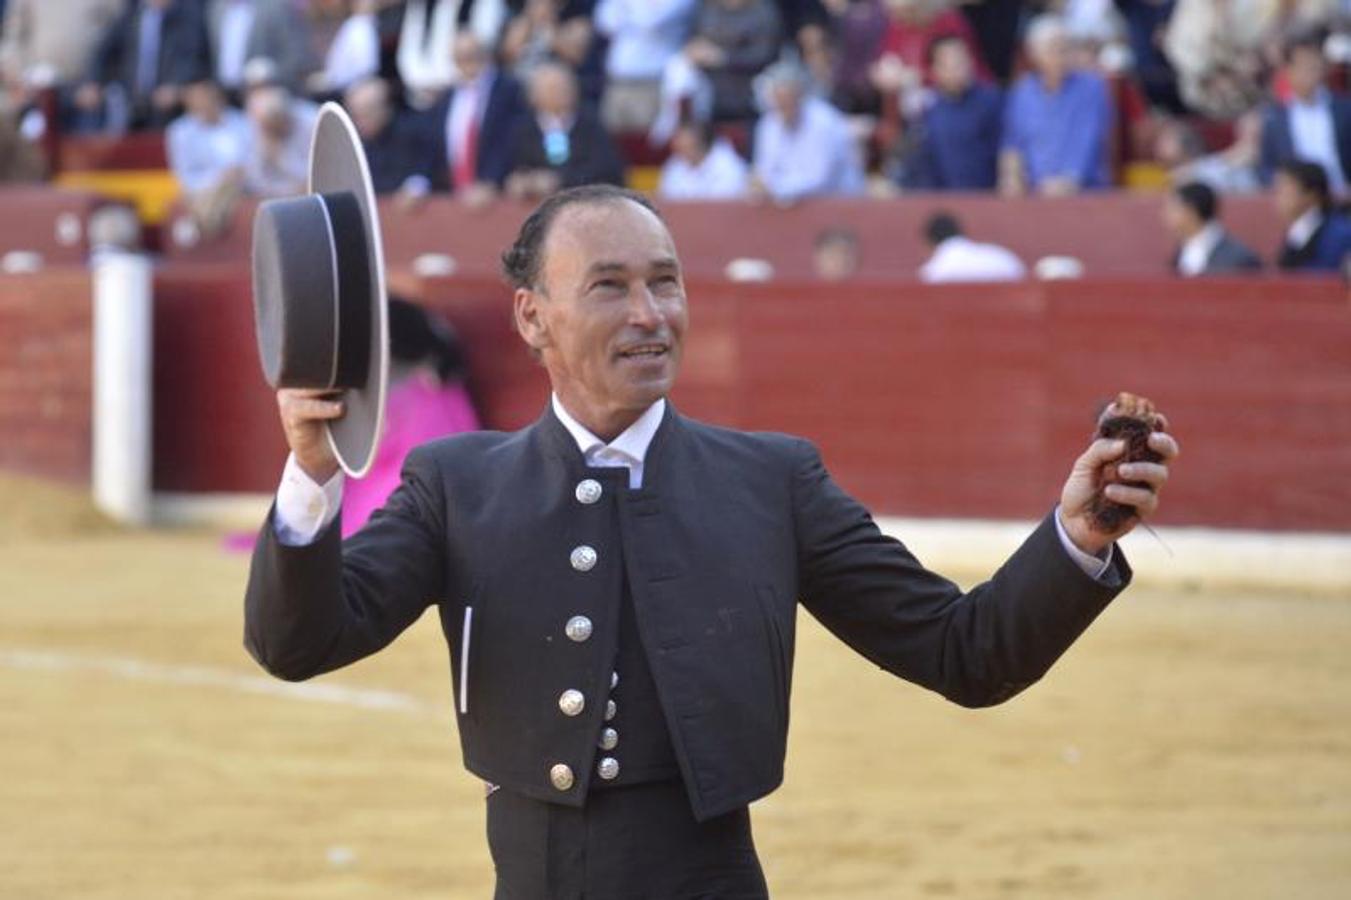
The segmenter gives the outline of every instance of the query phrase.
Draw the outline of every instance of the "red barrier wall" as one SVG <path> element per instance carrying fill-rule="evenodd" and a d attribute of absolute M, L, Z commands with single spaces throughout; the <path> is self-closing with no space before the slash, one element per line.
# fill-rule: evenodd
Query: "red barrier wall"
<path fill-rule="evenodd" d="M 1351 530 L 1351 303 L 1335 281 L 1123 281 L 936 287 L 860 283 L 823 290 L 816 285 L 734 285 L 696 280 L 690 284 L 693 322 L 676 403 L 687 414 L 736 427 L 796 432 L 817 440 L 839 481 L 879 512 L 928 516 L 1035 517 L 1049 508 L 1074 456 L 1085 446 L 1098 404 L 1123 388 L 1150 395 L 1168 412 L 1185 447 L 1161 522 L 1273 529 Z M 273 402 L 258 374 L 246 275 L 236 269 L 169 266 L 157 282 L 156 487 L 162 490 L 272 490 L 284 455 Z M 486 421 L 491 427 L 518 428 L 540 414 L 548 385 L 510 328 L 507 290 L 495 279 L 438 279 L 420 283 L 423 300 L 452 318 L 466 342 Z"/>

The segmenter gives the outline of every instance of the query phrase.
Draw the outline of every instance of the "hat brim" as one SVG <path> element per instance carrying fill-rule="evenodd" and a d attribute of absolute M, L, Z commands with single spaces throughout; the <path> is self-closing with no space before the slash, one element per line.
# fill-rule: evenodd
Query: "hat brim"
<path fill-rule="evenodd" d="M 337 103 L 327 102 L 320 108 L 316 121 L 310 150 L 309 193 L 351 192 L 359 203 L 365 223 L 371 285 L 371 317 L 369 367 L 362 387 L 346 389 L 341 398 L 345 406 L 344 417 L 325 423 L 329 444 L 342 469 L 350 476 L 360 478 L 367 474 L 374 460 L 383 431 L 389 372 L 389 330 L 383 246 L 375 194 L 366 158 L 356 128 L 346 113 Z"/>

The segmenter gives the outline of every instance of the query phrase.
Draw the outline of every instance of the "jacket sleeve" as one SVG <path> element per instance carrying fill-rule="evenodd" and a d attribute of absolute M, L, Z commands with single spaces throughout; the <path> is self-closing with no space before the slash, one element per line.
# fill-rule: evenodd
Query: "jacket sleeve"
<path fill-rule="evenodd" d="M 990 580 L 964 593 L 951 581 L 926 569 L 901 543 L 882 534 L 867 511 L 833 482 L 814 447 L 805 444 L 794 475 L 794 515 L 797 538 L 800 596 L 804 605 L 829 630 L 862 655 L 893 674 L 934 691 L 963 706 L 978 707 L 1002 703 L 1039 679 L 1130 580 L 1130 570 L 1118 546 L 1112 566 L 1100 581 L 1092 579 L 1071 560 L 1060 543 L 1050 514 Z"/>
<path fill-rule="evenodd" d="M 428 452 L 416 448 L 406 460 L 400 485 L 365 527 L 345 543 L 340 540 L 340 516 L 310 546 L 290 547 L 278 541 L 270 512 L 256 543 L 245 599 L 244 644 L 250 654 L 272 675 L 294 682 L 344 666 L 384 648 L 445 591 L 445 505 L 440 476 Z"/>

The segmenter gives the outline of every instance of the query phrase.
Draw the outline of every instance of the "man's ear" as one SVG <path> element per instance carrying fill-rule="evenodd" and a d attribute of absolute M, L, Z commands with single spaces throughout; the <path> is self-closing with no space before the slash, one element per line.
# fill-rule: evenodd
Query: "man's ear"
<path fill-rule="evenodd" d="M 551 341 L 541 304 L 548 301 L 541 292 L 522 287 L 514 292 L 514 316 L 517 329 L 525 341 L 537 354 L 550 345 Z"/>

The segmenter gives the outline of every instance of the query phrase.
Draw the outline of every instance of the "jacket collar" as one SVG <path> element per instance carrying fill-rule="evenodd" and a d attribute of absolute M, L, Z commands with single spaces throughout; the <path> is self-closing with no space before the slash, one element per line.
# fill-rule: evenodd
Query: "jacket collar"
<path fill-rule="evenodd" d="M 550 402 L 530 430 L 539 436 L 550 453 L 564 460 L 585 466 L 584 457 L 578 441 L 559 418 Z M 674 434 L 679 431 L 682 418 L 669 398 L 665 398 L 661 419 L 647 447 L 644 462 L 645 484 L 649 482 Z"/>

